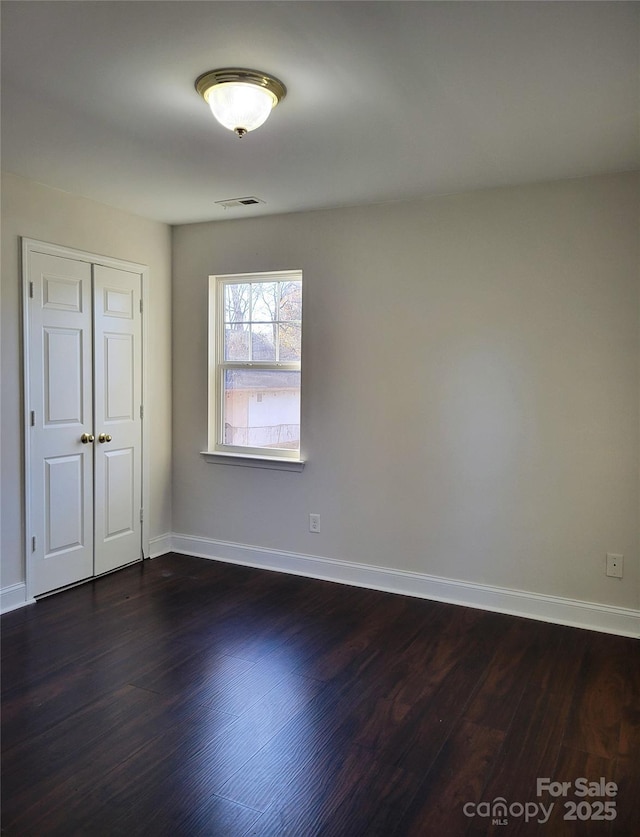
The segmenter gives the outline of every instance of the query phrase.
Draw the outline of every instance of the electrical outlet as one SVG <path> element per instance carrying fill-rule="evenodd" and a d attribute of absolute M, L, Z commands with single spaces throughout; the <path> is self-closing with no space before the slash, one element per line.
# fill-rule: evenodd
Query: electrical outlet
<path fill-rule="evenodd" d="M 607 553 L 606 575 L 612 577 L 623 578 L 623 555 Z"/>
<path fill-rule="evenodd" d="M 309 514 L 309 531 L 313 533 L 320 533 L 320 514 Z"/>

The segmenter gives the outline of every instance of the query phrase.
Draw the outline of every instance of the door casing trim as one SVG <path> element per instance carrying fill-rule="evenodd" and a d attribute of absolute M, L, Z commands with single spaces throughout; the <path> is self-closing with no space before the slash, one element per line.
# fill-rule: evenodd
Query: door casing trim
<path fill-rule="evenodd" d="M 31 253 L 40 253 L 136 273 L 141 275 L 142 323 L 142 401 L 143 405 L 141 458 L 142 464 L 142 506 L 143 510 L 141 552 L 144 557 L 149 557 L 149 519 L 150 457 L 145 454 L 149 438 L 150 416 L 148 393 L 148 371 L 147 367 L 149 310 L 148 299 L 150 266 L 26 237 L 20 237 L 21 247 L 22 320 L 23 404 L 23 428 L 24 442 L 23 452 L 24 498 L 24 548 L 26 599 L 31 600 L 31 572 L 30 549 L 31 539 L 30 414 L 31 407 L 29 402 L 30 382 L 29 331 L 29 263 Z"/>

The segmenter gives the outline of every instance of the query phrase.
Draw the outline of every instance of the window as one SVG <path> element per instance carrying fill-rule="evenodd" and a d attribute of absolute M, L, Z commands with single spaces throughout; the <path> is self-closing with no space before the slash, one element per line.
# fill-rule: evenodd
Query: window
<path fill-rule="evenodd" d="M 210 360 L 209 451 L 242 456 L 300 460 L 301 335 L 302 317 L 302 274 L 300 270 L 274 273 L 216 276 L 210 277 Z"/>

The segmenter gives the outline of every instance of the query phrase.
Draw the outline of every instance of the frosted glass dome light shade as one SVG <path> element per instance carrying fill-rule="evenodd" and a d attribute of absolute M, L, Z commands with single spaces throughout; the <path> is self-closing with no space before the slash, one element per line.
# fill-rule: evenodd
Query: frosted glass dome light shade
<path fill-rule="evenodd" d="M 215 118 L 225 127 L 232 131 L 243 130 L 247 132 L 255 129 L 265 122 L 277 101 L 274 95 L 264 88 L 255 87 L 252 85 L 240 82 L 229 82 L 211 88 L 207 96 L 208 103 Z"/>
<path fill-rule="evenodd" d="M 286 89 L 282 83 L 274 78 L 253 70 L 229 69 L 212 71 L 200 76 L 196 82 L 196 89 L 209 105 L 214 116 L 223 126 L 234 132 L 240 137 L 257 128 L 265 122 L 271 111 L 286 94 Z"/>

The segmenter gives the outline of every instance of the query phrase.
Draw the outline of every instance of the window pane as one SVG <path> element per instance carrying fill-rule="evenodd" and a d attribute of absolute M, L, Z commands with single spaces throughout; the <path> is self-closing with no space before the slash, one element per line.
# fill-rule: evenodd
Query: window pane
<path fill-rule="evenodd" d="M 275 336 L 276 324 L 260 324 L 252 323 L 251 328 L 252 350 L 252 360 L 257 361 L 273 361 L 276 359 Z"/>
<path fill-rule="evenodd" d="M 232 323 L 245 322 L 249 320 L 249 310 L 251 287 L 248 283 L 233 283 L 224 285 L 224 316 L 225 322 Z"/>
<path fill-rule="evenodd" d="M 249 350 L 249 334 L 248 325 L 233 324 L 225 326 L 225 360 L 232 361 L 247 361 L 250 359 Z"/>
<path fill-rule="evenodd" d="M 292 323 L 282 323 L 279 325 L 280 343 L 280 350 L 279 361 L 301 361 L 301 325 Z"/>
<path fill-rule="evenodd" d="M 279 282 L 258 282 L 252 284 L 252 314 L 251 318 L 253 322 L 268 322 L 277 320 L 278 302 L 279 298 L 278 293 Z"/>
<path fill-rule="evenodd" d="M 286 281 L 281 283 L 281 293 L 279 317 L 280 320 L 295 320 L 300 321 L 302 317 L 302 285 L 301 281 Z"/>
<path fill-rule="evenodd" d="M 226 370 L 224 374 L 224 444 L 237 446 L 295 450 L 299 450 L 300 440 L 300 372 L 251 370 Z"/>

